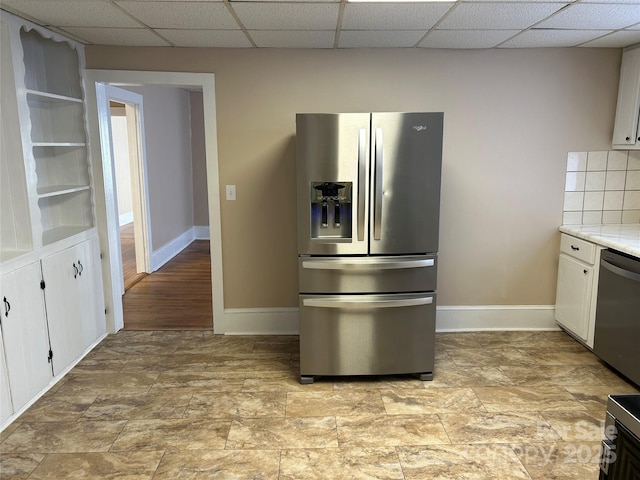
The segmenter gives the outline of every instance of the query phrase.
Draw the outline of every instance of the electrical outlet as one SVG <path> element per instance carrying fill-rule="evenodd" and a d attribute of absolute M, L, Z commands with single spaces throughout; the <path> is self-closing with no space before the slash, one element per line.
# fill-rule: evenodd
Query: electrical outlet
<path fill-rule="evenodd" d="M 226 200 L 230 200 L 235 201 L 236 199 L 236 186 L 234 185 L 226 185 Z"/>

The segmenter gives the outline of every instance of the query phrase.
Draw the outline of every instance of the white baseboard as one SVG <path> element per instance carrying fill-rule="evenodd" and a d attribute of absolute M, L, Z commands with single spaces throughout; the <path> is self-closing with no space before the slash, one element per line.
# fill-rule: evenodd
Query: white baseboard
<path fill-rule="evenodd" d="M 436 320 L 436 332 L 477 331 L 496 330 L 500 331 L 511 330 L 517 331 L 536 330 L 559 330 L 554 318 L 555 306 L 512 306 L 493 305 L 489 306 L 447 306 L 437 307 Z M 283 335 L 298 334 L 299 308 L 270 308 L 268 309 L 225 309 L 223 325 L 217 324 L 215 330 L 230 335 Z"/>
<path fill-rule="evenodd" d="M 486 306 L 443 306 L 437 307 L 436 322 L 436 331 L 441 332 L 503 330 L 513 330 L 517 331 L 528 330 L 559 330 L 554 318 L 555 307 L 543 305 L 490 305 Z"/>
<path fill-rule="evenodd" d="M 119 226 L 121 226 L 125 225 L 134 221 L 133 212 L 133 211 L 125 213 L 119 215 Z"/>
<path fill-rule="evenodd" d="M 183 250 L 194 241 L 195 237 L 193 228 L 190 229 L 163 246 L 159 249 L 152 252 L 151 255 L 151 271 L 153 272 L 157 270 Z"/>
<path fill-rule="evenodd" d="M 253 308 L 251 309 L 224 309 L 224 325 L 215 325 L 223 332 L 227 335 L 297 335 L 299 331 L 299 308 Z"/>
<path fill-rule="evenodd" d="M 208 226 L 195 226 L 193 227 L 194 231 L 194 235 L 196 240 L 209 240 L 210 238 L 210 227 Z"/>

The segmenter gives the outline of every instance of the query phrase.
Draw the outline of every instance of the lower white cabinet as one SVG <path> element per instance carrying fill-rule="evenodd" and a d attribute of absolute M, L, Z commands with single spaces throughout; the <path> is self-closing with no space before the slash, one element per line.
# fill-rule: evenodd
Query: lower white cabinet
<path fill-rule="evenodd" d="M 3 275 L 0 279 L 0 297 L 2 301 L 1 324 L 3 353 L 0 376 L 2 423 L 6 420 L 5 415 L 16 413 L 62 373 L 105 333 L 104 303 L 101 288 L 101 274 L 98 239 L 92 238 L 46 257 L 38 261 Z M 4 382 L 4 366 L 11 400 L 7 409 Z"/>
<path fill-rule="evenodd" d="M 9 388 L 8 375 L 6 367 L 3 344 L 1 330 L 0 333 L 0 425 L 4 424 L 9 419 L 13 413 L 13 407 Z"/>
<path fill-rule="evenodd" d="M 563 234 L 561 241 L 561 251 L 559 259 L 555 314 L 555 319 L 560 326 L 592 349 L 595 320 L 595 307 L 597 284 L 599 255 L 600 249 L 596 245 L 578 238 Z"/>
<path fill-rule="evenodd" d="M 105 332 L 103 298 L 97 280 L 101 278 L 99 254 L 97 250 L 97 239 L 92 239 L 42 259 L 42 273 L 45 284 L 45 294 L 51 349 L 53 353 L 53 371 L 56 376 L 84 352 L 84 350 Z"/>
<path fill-rule="evenodd" d="M 40 262 L 35 262 L 1 277 L 2 313 L 2 330 L 7 370 L 14 410 L 18 410 L 34 396 L 50 383 L 52 376 L 51 364 L 49 362 L 49 342 L 44 300 L 41 288 L 41 279 Z"/>

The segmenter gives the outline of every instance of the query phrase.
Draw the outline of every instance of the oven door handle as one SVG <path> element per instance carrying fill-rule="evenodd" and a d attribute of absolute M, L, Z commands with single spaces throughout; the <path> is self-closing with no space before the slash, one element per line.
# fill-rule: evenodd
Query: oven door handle
<path fill-rule="evenodd" d="M 405 269 L 414 268 L 431 267 L 435 265 L 434 259 L 421 259 L 417 260 L 411 260 L 397 261 L 399 260 L 386 261 L 378 260 L 373 262 L 369 262 L 360 260 L 313 260 L 303 261 L 302 268 L 307 269 L 332 270 L 357 269 Z"/>
<path fill-rule="evenodd" d="M 606 269 L 617 275 L 629 280 L 640 282 L 640 274 L 626 270 L 610 263 L 603 259 L 601 259 L 601 267 Z"/>
<path fill-rule="evenodd" d="M 303 306 L 308 307 L 333 308 L 344 309 L 360 309 L 383 308 L 393 308 L 415 306 L 428 305 L 433 303 L 433 297 L 423 297 L 407 299 L 391 300 L 350 300 L 343 297 L 335 298 L 309 298 L 303 299 Z"/>

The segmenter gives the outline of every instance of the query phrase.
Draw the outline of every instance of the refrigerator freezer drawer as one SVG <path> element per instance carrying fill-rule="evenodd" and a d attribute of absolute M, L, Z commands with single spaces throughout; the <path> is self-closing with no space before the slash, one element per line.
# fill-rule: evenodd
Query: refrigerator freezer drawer
<path fill-rule="evenodd" d="M 335 296 L 300 295 L 300 366 L 301 378 L 317 376 L 352 375 L 423 374 L 426 378 L 433 373 L 434 365 L 436 299 L 434 294 L 398 294 L 394 295 L 339 295 Z"/>
<path fill-rule="evenodd" d="M 299 293 L 390 293 L 435 291 L 437 282 L 437 255 L 427 256 L 379 257 L 305 257 L 299 258 Z"/>

